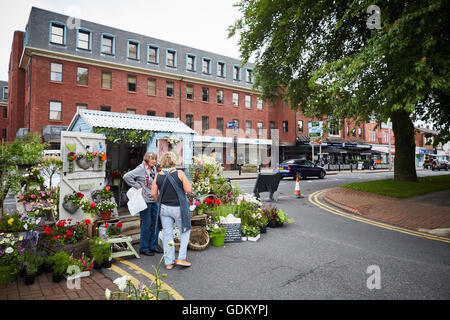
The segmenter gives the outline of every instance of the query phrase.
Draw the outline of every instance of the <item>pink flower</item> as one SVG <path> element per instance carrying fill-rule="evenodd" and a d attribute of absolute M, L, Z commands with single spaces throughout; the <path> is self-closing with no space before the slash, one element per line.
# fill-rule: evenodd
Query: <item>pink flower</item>
<path fill-rule="evenodd" d="M 35 198 L 37 197 L 33 194 L 31 194 L 30 197 L 34 199 Z"/>
<path fill-rule="evenodd" d="M 19 197 L 20 200 L 24 199 L 24 196 L 22 195 L 20 196 Z"/>
<path fill-rule="evenodd" d="M 199 204 L 200 206 L 200 201 L 196 200 L 194 203 L 194 205 L 198 206 Z"/>

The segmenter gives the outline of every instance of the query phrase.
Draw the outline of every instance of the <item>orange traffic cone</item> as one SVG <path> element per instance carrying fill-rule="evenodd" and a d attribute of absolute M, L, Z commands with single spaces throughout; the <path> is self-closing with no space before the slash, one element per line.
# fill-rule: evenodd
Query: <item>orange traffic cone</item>
<path fill-rule="evenodd" d="M 303 198 L 301 194 L 300 187 L 299 179 L 297 176 L 296 181 L 294 193 L 297 197 L 298 198 Z"/>

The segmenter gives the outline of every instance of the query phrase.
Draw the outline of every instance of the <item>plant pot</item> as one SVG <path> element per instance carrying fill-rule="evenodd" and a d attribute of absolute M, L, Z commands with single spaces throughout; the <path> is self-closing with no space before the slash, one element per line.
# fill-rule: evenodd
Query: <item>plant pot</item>
<path fill-rule="evenodd" d="M 13 281 L 17 278 L 17 272 L 13 266 L 0 266 L 0 284 L 7 284 Z"/>
<path fill-rule="evenodd" d="M 277 225 L 276 221 L 272 220 L 269 221 L 267 226 L 271 228 L 273 228 L 277 227 Z"/>
<path fill-rule="evenodd" d="M 211 240 L 211 244 L 214 246 L 219 247 L 224 246 L 224 244 L 225 234 L 223 235 L 218 235 L 210 238 Z"/>
<path fill-rule="evenodd" d="M 102 266 L 105 268 L 110 268 L 112 264 L 111 260 L 107 260 L 109 261 L 104 261 Z"/>
<path fill-rule="evenodd" d="M 98 264 L 95 260 L 94 262 L 94 269 L 98 270 L 102 268 L 103 266 L 103 264 Z"/>
<path fill-rule="evenodd" d="M 260 229 L 260 233 L 266 233 L 267 230 L 267 226 L 261 226 Z"/>
<path fill-rule="evenodd" d="M 86 170 L 92 167 L 94 163 L 95 162 L 91 160 L 87 160 L 86 158 L 77 158 L 76 160 L 79 167 L 85 170 Z"/>
<path fill-rule="evenodd" d="M 111 216 L 111 214 L 112 210 L 111 210 L 104 212 L 100 211 L 101 220 L 110 220 Z"/>
<path fill-rule="evenodd" d="M 68 200 L 68 201 L 63 202 L 62 207 L 71 214 L 73 214 L 80 208 L 74 204 L 72 200 Z"/>
<path fill-rule="evenodd" d="M 30 285 L 34 284 L 36 275 L 32 274 L 34 275 L 25 275 L 24 277 L 24 281 L 25 285 Z"/>
<path fill-rule="evenodd" d="M 251 241 L 255 242 L 260 238 L 260 234 L 258 234 L 258 235 L 254 237 L 249 237 L 251 236 L 247 237 L 248 242 L 249 241 Z"/>
<path fill-rule="evenodd" d="M 279 222 L 277 220 L 276 224 L 276 227 L 281 227 L 285 224 L 283 222 Z"/>
<path fill-rule="evenodd" d="M 43 263 L 42 269 L 43 267 L 43 272 L 48 273 L 52 272 L 52 265 L 50 264 L 45 263 L 44 265 Z"/>
<path fill-rule="evenodd" d="M 47 247 L 51 252 L 56 253 L 62 251 L 66 251 L 69 255 L 73 255 L 74 258 L 80 258 L 84 255 L 82 254 L 89 252 L 89 238 L 85 239 L 73 244 L 68 244 L 64 246 L 60 247 L 59 247 L 55 245 L 50 245 Z"/>
<path fill-rule="evenodd" d="M 61 282 L 63 278 L 63 275 L 62 274 L 60 275 L 53 273 L 52 282 L 57 283 Z"/>
<path fill-rule="evenodd" d="M 120 178 L 113 178 L 112 180 L 112 184 L 115 186 L 119 186 L 120 184 Z"/>

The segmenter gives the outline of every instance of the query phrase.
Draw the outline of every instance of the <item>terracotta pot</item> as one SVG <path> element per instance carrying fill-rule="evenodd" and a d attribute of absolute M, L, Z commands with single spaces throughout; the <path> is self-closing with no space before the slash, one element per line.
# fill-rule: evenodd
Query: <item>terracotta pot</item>
<path fill-rule="evenodd" d="M 104 220 L 110 220 L 111 216 L 111 214 L 112 210 L 111 210 L 104 212 L 100 211 L 101 219 Z"/>

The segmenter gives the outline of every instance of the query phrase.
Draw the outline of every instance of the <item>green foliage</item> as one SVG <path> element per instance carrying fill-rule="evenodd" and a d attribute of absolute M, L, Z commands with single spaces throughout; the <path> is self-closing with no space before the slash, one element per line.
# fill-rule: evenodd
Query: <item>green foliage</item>
<path fill-rule="evenodd" d="M 55 253 L 52 257 L 53 268 L 53 272 L 57 275 L 61 275 L 65 273 L 67 269 L 71 262 L 70 257 L 65 251 L 62 251 Z"/>
<path fill-rule="evenodd" d="M 105 135 L 107 140 L 111 142 L 114 145 L 119 145 L 123 143 L 128 144 L 132 147 L 138 147 L 144 145 L 146 145 L 150 138 L 150 144 L 154 137 L 154 133 L 152 131 L 144 130 L 118 129 L 120 128 L 106 128 L 98 127 L 93 129 L 94 133 L 100 133 Z"/>
<path fill-rule="evenodd" d="M 277 216 L 276 221 L 280 223 L 291 223 L 295 221 L 291 218 L 287 218 L 287 216 L 285 212 L 283 210 L 279 209 L 277 213 Z"/>
<path fill-rule="evenodd" d="M 97 237 L 95 238 L 90 240 L 90 251 L 91 257 L 98 263 L 96 264 L 101 264 L 104 262 L 108 261 L 111 256 L 112 252 L 111 245 L 109 242 L 104 241 Z"/>

